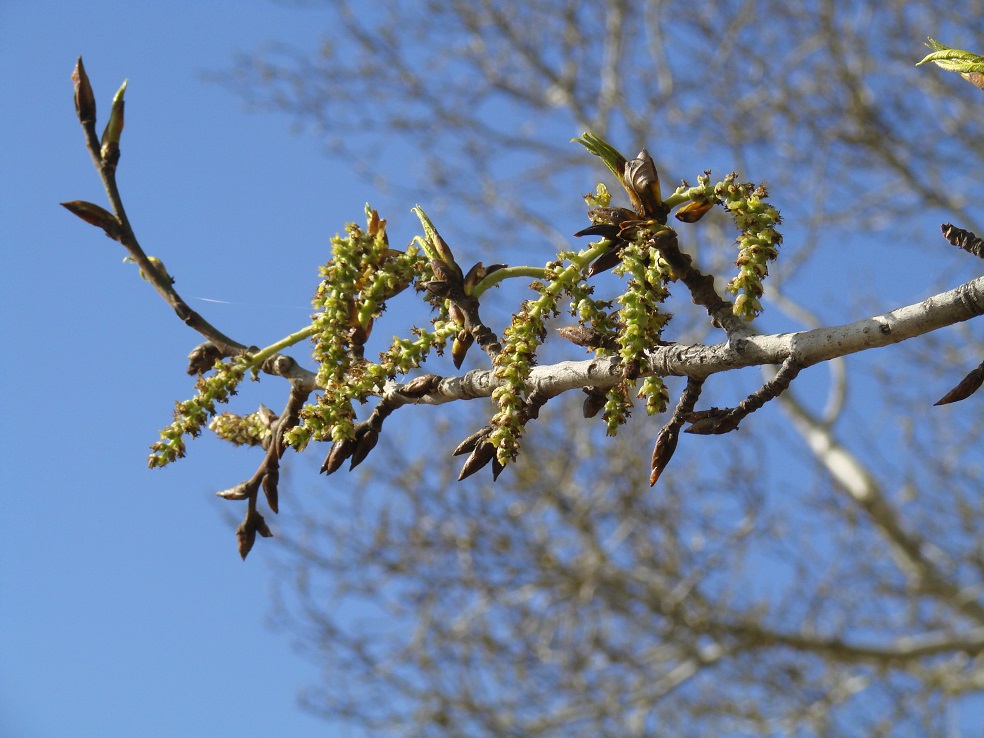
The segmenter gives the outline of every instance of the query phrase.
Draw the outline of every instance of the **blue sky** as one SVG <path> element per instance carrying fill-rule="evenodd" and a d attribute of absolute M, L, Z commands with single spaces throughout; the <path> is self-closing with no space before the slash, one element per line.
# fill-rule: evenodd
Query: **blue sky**
<path fill-rule="evenodd" d="M 56 3 L 10 0 L 0 4 L 0 77 L 7 145 L 0 225 L 6 258 L 2 281 L 6 429 L 2 449 L 5 487 L 0 559 L 0 735 L 16 738 L 69 736 L 332 735 L 332 728 L 297 709 L 296 692 L 317 678 L 315 668 L 291 649 L 288 636 L 268 629 L 271 548 L 259 544 L 247 563 L 240 562 L 227 512 L 243 512 L 211 494 L 248 476 L 255 460 L 248 452 L 195 444 L 187 460 L 159 472 L 146 469 L 148 446 L 169 419 L 174 400 L 191 395 L 183 358 L 198 340 L 123 260 L 123 249 L 58 206 L 59 201 L 81 199 L 106 204 L 72 107 L 71 70 L 81 53 L 95 89 L 101 129 L 113 94 L 125 77 L 129 82 L 119 177 L 129 215 L 147 252 L 162 257 L 183 295 L 244 303 L 262 293 L 264 308 L 193 301 L 193 306 L 241 341 L 263 343 L 300 327 L 329 236 L 360 211 L 372 192 L 346 166 L 326 160 L 313 137 L 292 136 L 285 118 L 246 114 L 236 96 L 203 79 L 202 72 L 225 69 L 236 51 L 250 51 L 269 39 L 312 45 L 323 29 L 323 14 L 265 3 Z M 282 388 L 268 382 L 271 406 L 280 407 Z"/>

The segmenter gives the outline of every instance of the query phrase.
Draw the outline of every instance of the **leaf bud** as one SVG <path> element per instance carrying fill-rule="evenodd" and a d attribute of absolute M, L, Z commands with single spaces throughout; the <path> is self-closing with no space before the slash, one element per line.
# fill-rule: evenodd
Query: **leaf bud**
<path fill-rule="evenodd" d="M 118 147 L 124 124 L 124 95 L 127 84 L 126 79 L 113 98 L 110 116 L 101 138 L 101 155 L 104 162 L 118 156 Z"/>
<path fill-rule="evenodd" d="M 89 79 L 80 56 L 71 77 L 74 83 L 74 99 L 76 111 L 81 124 L 86 127 L 94 126 L 96 118 L 96 104 Z"/>
<path fill-rule="evenodd" d="M 114 240 L 118 240 L 120 235 L 120 224 L 116 216 L 99 206 L 86 201 L 77 200 L 59 203 L 66 209 L 89 224 L 102 228 L 108 237 Z"/>

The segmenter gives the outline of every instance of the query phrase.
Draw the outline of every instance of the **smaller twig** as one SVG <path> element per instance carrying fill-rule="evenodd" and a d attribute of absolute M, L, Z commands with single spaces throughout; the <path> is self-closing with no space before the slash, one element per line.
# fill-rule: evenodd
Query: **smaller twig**
<path fill-rule="evenodd" d="M 680 429 L 686 421 L 687 417 L 693 410 L 700 396 L 704 379 L 689 378 L 686 386 L 681 396 L 670 420 L 661 430 L 655 443 L 651 461 L 651 468 L 650 485 L 654 486 L 674 454 L 679 438 Z"/>
<path fill-rule="evenodd" d="M 953 245 L 966 251 L 971 254 L 980 258 L 984 258 L 984 238 L 977 237 L 973 232 L 946 223 L 941 225 L 942 232 L 947 241 Z"/>
<path fill-rule="evenodd" d="M 263 445 L 266 450 L 264 458 L 251 478 L 229 489 L 218 492 L 217 496 L 230 500 L 247 500 L 248 504 L 246 516 L 236 531 L 239 553 L 244 560 L 254 544 L 257 532 L 263 537 L 273 537 L 263 517 L 256 509 L 260 489 L 264 490 L 264 495 L 271 510 L 277 514 L 279 505 L 278 498 L 279 469 L 280 461 L 286 449 L 286 445 L 283 440 L 284 434 L 298 423 L 300 412 L 309 395 L 309 390 L 298 384 L 294 384 L 285 408 L 271 429 L 271 434 Z"/>
<path fill-rule="evenodd" d="M 735 408 L 727 409 L 712 408 L 708 410 L 690 413 L 686 420 L 693 424 L 684 432 L 701 435 L 722 434 L 737 429 L 741 420 L 784 392 L 804 366 L 790 355 L 783 363 L 776 375 L 758 390 L 750 395 Z"/>
<path fill-rule="evenodd" d="M 658 232 L 652 237 L 651 242 L 679 279 L 683 282 L 690 292 L 693 303 L 705 308 L 714 325 L 726 331 L 729 339 L 739 338 L 751 332 L 748 325 L 739 317 L 734 314 L 732 304 L 720 296 L 715 289 L 713 276 L 703 274 L 693 263 L 692 257 L 680 251 L 676 232 L 667 228 Z"/>

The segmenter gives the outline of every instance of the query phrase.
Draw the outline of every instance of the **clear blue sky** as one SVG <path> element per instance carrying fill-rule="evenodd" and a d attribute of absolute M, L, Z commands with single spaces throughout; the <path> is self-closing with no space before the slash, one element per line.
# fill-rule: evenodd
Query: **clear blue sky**
<path fill-rule="evenodd" d="M 222 502 L 212 492 L 248 476 L 256 458 L 248 452 L 195 446 L 187 460 L 159 472 L 146 469 L 148 446 L 169 419 L 174 400 L 191 395 L 183 357 L 198 342 L 123 258 L 122 248 L 57 206 L 63 200 L 106 202 L 74 114 L 70 74 L 81 53 L 97 94 L 100 131 L 116 88 L 129 78 L 120 178 L 129 214 L 146 250 L 163 258 L 183 295 L 245 302 L 259 292 L 270 309 L 195 303 L 195 307 L 246 343 L 272 340 L 303 324 L 317 264 L 325 260 L 328 238 L 373 195 L 347 168 L 325 158 L 312 137 L 292 136 L 283 117 L 245 114 L 240 100 L 200 75 L 227 67 L 235 51 L 252 51 L 267 40 L 292 40 L 310 47 L 324 30 L 323 13 L 267 3 L 135 3 L 8 0 L 0 4 L 0 92 L 6 148 L 0 215 L 4 346 L 3 510 L 0 539 L 0 735 L 9 738 L 79 736 L 334 735 L 331 727 L 297 709 L 296 692 L 317 679 L 316 669 L 291 649 L 288 636 L 268 629 L 271 547 L 259 544 L 246 564 L 239 560 L 228 512 L 241 516 L 241 506 Z M 280 408 L 282 388 L 268 381 L 269 405 Z"/>

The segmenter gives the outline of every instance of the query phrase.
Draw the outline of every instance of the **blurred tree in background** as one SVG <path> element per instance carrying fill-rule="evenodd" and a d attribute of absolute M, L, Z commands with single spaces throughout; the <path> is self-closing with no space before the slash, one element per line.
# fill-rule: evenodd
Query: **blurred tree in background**
<path fill-rule="evenodd" d="M 931 405 L 984 356 L 980 324 L 973 322 L 813 369 L 791 390 L 726 437 L 682 440 L 671 468 L 651 490 L 645 463 L 660 423 L 638 416 L 613 440 L 566 398 L 548 406 L 524 441 L 524 454 L 494 485 L 476 478 L 457 484 L 445 451 L 477 426 L 477 408 L 441 414 L 426 408 L 384 432 L 369 469 L 323 495 L 295 489 L 280 537 L 279 615 L 325 672 L 304 699 L 312 709 L 374 735 L 495 736 L 941 735 L 984 707 L 984 506 L 980 398 L 938 409 Z M 983 231 L 984 119 L 981 94 L 954 75 L 915 65 L 927 36 L 978 51 L 984 41 L 984 3 L 973 0 L 923 4 L 904 2 L 632 2 L 621 0 L 505 2 L 489 0 L 351 3 L 331 0 L 323 45 L 317 51 L 276 44 L 241 59 L 223 78 L 255 107 L 282 111 L 325 140 L 331 154 L 360 161 L 402 207 L 429 202 L 457 251 L 539 264 L 570 244 L 585 219 L 579 193 L 593 189 L 598 167 L 568 140 L 590 129 L 630 152 L 647 146 L 669 186 L 709 168 L 766 182 L 787 226 L 757 329 L 770 332 L 832 325 L 914 301 L 977 276 L 980 264 L 939 237 L 943 221 Z M 689 248 L 705 273 L 728 273 L 733 236 L 725 217 L 708 216 Z M 674 305 L 674 340 L 700 342 L 710 330 L 700 310 L 680 299 Z M 763 380 L 749 368 L 709 390 L 704 400 L 729 407 Z"/>

